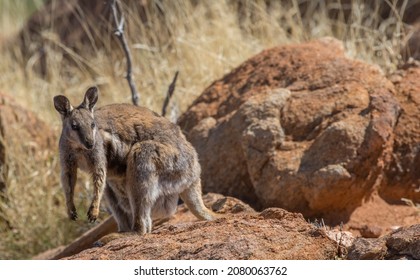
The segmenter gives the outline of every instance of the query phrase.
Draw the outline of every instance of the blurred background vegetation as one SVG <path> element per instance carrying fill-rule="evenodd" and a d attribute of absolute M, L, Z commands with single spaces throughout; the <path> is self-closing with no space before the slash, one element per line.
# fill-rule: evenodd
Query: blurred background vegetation
<path fill-rule="evenodd" d="M 140 104 L 159 112 L 168 86 L 175 72 L 180 71 L 175 93 L 171 103 L 171 117 L 174 121 L 207 86 L 250 57 L 267 48 L 282 44 L 298 43 L 326 36 L 332 36 L 343 41 L 348 56 L 378 65 L 385 73 L 394 71 L 404 58 L 400 53 L 411 23 L 411 13 L 419 4 L 420 0 L 402 1 L 322 0 L 217 0 L 213 1 L 187 0 L 168 1 L 160 0 L 120 1 L 126 21 L 126 33 L 133 56 L 134 75 L 141 98 Z M 126 60 L 113 34 L 113 27 L 106 1 L 58 0 L 0 0 L 0 92 L 12 96 L 19 104 L 35 113 L 50 126 L 57 136 L 60 131 L 60 120 L 52 105 L 52 96 L 59 94 L 67 95 L 74 104 L 78 103 L 89 86 L 98 85 L 100 89 L 99 105 L 117 102 L 131 102 L 130 92 L 125 80 Z M 59 185 L 59 170 L 56 146 L 50 148 L 43 161 L 25 158 L 17 144 L 9 149 L 10 164 L 7 188 L 0 202 L 0 259 L 12 259 L 29 258 L 43 251 L 70 242 L 89 227 L 83 213 L 87 210 L 90 186 L 89 177 L 79 177 L 77 201 L 81 220 L 75 223 L 68 221 L 65 212 L 64 196 Z"/>

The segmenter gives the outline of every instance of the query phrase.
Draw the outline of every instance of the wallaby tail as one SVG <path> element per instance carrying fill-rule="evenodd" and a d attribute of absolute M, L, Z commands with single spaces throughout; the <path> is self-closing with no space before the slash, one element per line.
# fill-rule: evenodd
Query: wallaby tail
<path fill-rule="evenodd" d="M 202 197 L 201 186 L 201 182 L 199 181 L 192 185 L 187 189 L 180 194 L 181 198 L 188 207 L 189 210 L 198 218 L 202 220 L 212 220 L 217 219 L 218 215 L 210 210 L 204 205 Z"/>

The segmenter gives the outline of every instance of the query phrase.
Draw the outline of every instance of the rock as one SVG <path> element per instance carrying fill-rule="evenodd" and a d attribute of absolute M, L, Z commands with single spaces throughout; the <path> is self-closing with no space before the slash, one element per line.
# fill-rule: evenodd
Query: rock
<path fill-rule="evenodd" d="M 233 197 L 229 197 L 214 193 L 206 193 L 203 197 L 204 204 L 210 209 L 215 212 L 222 214 L 256 214 L 257 212 L 251 207 L 247 204 Z M 175 225 L 181 223 L 192 222 L 197 221 L 197 218 L 190 212 L 188 208 L 185 204 L 179 205 L 176 213 L 167 221 L 165 221 L 165 225 Z M 159 228 L 158 226 L 154 228 Z"/>
<path fill-rule="evenodd" d="M 279 207 L 308 216 L 321 216 L 328 222 L 345 222 L 349 215 L 371 191 L 385 165 L 389 162 L 393 143 L 393 129 L 399 114 L 399 106 L 393 95 L 393 86 L 377 68 L 345 57 L 342 44 L 335 39 L 325 38 L 320 40 L 297 45 L 281 46 L 266 50 L 248 60 L 228 74 L 208 87 L 179 120 L 180 125 L 198 151 L 202 169 L 203 189 L 208 192 L 217 192 L 240 198 L 255 208 Z"/>
<path fill-rule="evenodd" d="M 34 44 L 41 43 L 41 41 L 48 41 L 44 36 L 57 36 L 54 38 L 69 48 L 76 48 L 82 46 L 79 44 L 87 44 L 93 47 L 98 47 L 108 41 L 109 41 L 112 35 L 112 26 L 108 23 L 113 23 L 109 21 L 110 11 L 110 7 L 103 2 L 92 1 L 70 0 L 65 1 L 59 0 L 48 1 L 38 10 L 33 13 L 24 26 L 20 34 L 23 46 L 30 50 L 36 47 Z M 49 30 L 49 35 L 45 34 L 45 30 Z"/>
<path fill-rule="evenodd" d="M 388 249 L 387 259 L 415 259 L 420 260 L 420 223 L 409 227 L 401 228 L 394 232 L 390 234 L 390 236 L 386 238 L 386 245 Z"/>
<path fill-rule="evenodd" d="M 396 90 L 395 95 L 401 106 L 402 110 L 395 129 L 395 139 L 393 147 L 393 156 L 390 164 L 386 171 L 385 179 L 380 190 L 380 195 L 389 202 L 396 203 L 401 203 L 401 198 L 410 199 L 414 201 L 420 201 L 420 124 L 419 120 L 420 112 L 420 67 L 410 67 L 407 69 L 398 71 L 391 78 L 395 85 Z"/>
<path fill-rule="evenodd" d="M 389 234 L 377 239 L 357 238 L 349 250 L 348 259 L 420 259 L 420 224 L 419 224 L 408 227 L 401 228 Z"/>
<path fill-rule="evenodd" d="M 149 234 L 142 236 L 131 236 L 113 240 L 103 247 L 89 249 L 68 258 L 69 259 L 193 259 L 296 259 L 334 259 L 337 251 L 335 242 L 329 239 L 323 231 L 307 223 L 300 214 L 294 214 L 278 208 L 270 208 L 259 214 L 229 214 L 222 218 L 212 221 L 198 221 L 163 225 Z"/>
<path fill-rule="evenodd" d="M 51 1 L 46 1 L 43 6 L 32 14 L 23 27 L 17 38 L 9 42 L 9 47 L 14 48 L 19 45 L 23 58 L 29 59 L 34 56 L 38 58 L 33 65 L 34 69 L 43 76 L 51 75 L 51 71 L 48 66 L 50 58 L 60 52 L 67 63 L 80 63 L 79 59 L 72 54 L 73 50 L 79 55 L 92 54 L 101 50 L 112 50 L 114 53 L 120 51 L 120 47 L 116 47 L 117 40 L 114 35 L 115 26 L 111 13 L 111 9 L 108 1 L 61 0 L 53 0 Z M 142 1 L 129 1 L 123 0 L 122 6 L 126 15 L 129 10 L 131 14 L 136 15 L 141 23 L 146 23 L 149 19 L 146 10 L 147 5 L 154 7 L 154 1 L 140 0 Z M 143 33 L 148 28 L 136 28 L 133 32 L 133 34 Z M 125 30 L 127 35 L 133 28 L 126 28 L 130 21 L 126 21 Z M 160 33 L 168 32 L 165 30 L 159 30 Z"/>
<path fill-rule="evenodd" d="M 377 238 L 382 235 L 382 230 L 380 227 L 373 225 L 363 225 L 359 230 L 360 233 L 362 237 L 369 238 Z"/>
<path fill-rule="evenodd" d="M 116 222 L 112 216 L 110 216 L 94 227 L 77 238 L 69 244 L 45 251 L 32 258 L 33 259 L 46 259 L 55 260 L 71 256 L 89 248 L 94 247 L 102 246 L 117 238 L 121 238 L 121 234 L 117 234 L 117 226 Z M 233 214 L 256 214 L 257 212 L 248 205 L 237 199 L 230 197 L 226 197 L 219 194 L 209 193 L 203 196 L 203 201 L 207 207 L 220 214 L 224 214 L 228 213 Z M 176 226 L 177 224 L 197 221 L 197 219 L 184 204 L 179 205 L 176 213 L 168 219 L 154 221 L 152 229 L 157 230 L 165 226 Z"/>
<path fill-rule="evenodd" d="M 11 97 L 0 93 L 0 180 L 0 191 L 6 187 L 7 179 L 8 160 L 13 156 L 18 156 L 22 158 L 28 158 L 40 160 L 45 160 L 45 150 L 53 145 L 56 145 L 56 138 L 50 127 L 31 112 L 18 105 Z"/>
<path fill-rule="evenodd" d="M 381 239 L 375 239 L 357 238 L 349 249 L 347 257 L 350 260 L 378 260 L 383 259 L 386 254 L 385 240 Z"/>

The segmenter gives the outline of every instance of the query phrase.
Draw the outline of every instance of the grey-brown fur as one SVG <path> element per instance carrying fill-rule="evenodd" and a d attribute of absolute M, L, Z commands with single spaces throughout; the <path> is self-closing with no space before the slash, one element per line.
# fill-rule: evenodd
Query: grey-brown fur
<path fill-rule="evenodd" d="M 204 206 L 201 196 L 200 167 L 195 149 L 185 138 L 178 126 L 148 109 L 127 104 L 113 104 L 93 110 L 98 98 L 97 90 L 94 86 L 88 90 L 81 105 L 74 109 L 67 98 L 63 96 L 54 97 L 54 106 L 62 116 L 63 128 L 59 144 L 60 158 L 62 168 L 61 179 L 66 198 L 68 214 L 71 219 L 78 219 L 73 199 L 78 167 L 92 174 L 94 192 L 92 202 L 87 214 L 90 222 L 96 221 L 99 211 L 99 205 L 103 192 L 121 232 L 136 231 L 143 234 L 151 231 L 153 218 L 164 218 L 173 214 L 176 209 L 179 195 L 189 208 L 199 219 L 213 220 L 214 214 Z"/>

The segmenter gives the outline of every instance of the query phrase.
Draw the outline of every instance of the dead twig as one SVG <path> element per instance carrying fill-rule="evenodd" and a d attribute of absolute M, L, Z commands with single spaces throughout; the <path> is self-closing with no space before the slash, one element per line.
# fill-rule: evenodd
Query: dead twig
<path fill-rule="evenodd" d="M 139 97 L 134 80 L 132 78 L 132 59 L 131 54 L 126 38 L 124 34 L 124 24 L 125 20 L 118 0 L 111 0 L 111 5 L 113 18 L 115 23 L 116 29 L 114 33 L 119 40 L 123 48 L 127 61 L 127 71 L 126 78 L 130 88 L 132 96 L 132 100 L 133 104 L 137 106 L 139 102 Z M 120 18 L 118 21 L 118 10 L 120 14 Z"/>
<path fill-rule="evenodd" d="M 176 71 L 175 75 L 172 82 L 171 83 L 168 88 L 168 89 L 162 108 L 162 116 L 165 116 L 166 114 L 167 107 L 175 89 L 175 87 L 177 79 L 179 72 L 180 71 Z"/>
<path fill-rule="evenodd" d="M 117 224 L 114 218 L 111 216 L 96 226 L 85 233 L 68 245 L 49 252 L 45 252 L 35 257 L 34 259 L 46 259 L 55 260 L 67 257 L 78 253 L 88 248 L 92 248 L 94 243 L 104 236 L 117 231 Z"/>
<path fill-rule="evenodd" d="M 346 247 L 343 243 L 343 239 L 344 235 L 343 230 L 343 222 L 341 222 L 339 227 L 340 237 L 337 244 L 337 256 L 342 259 L 346 259 L 347 255 L 348 255 L 348 251 Z"/>

